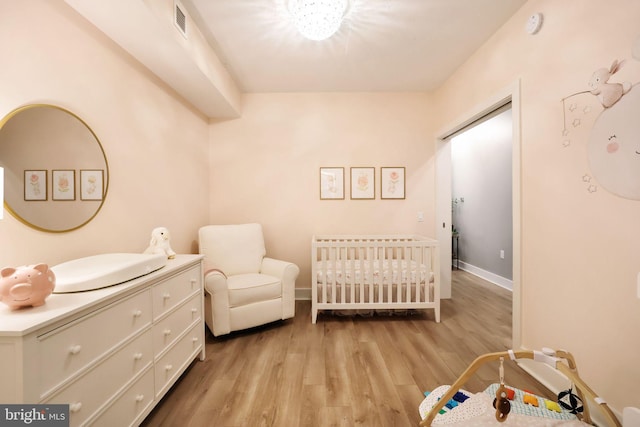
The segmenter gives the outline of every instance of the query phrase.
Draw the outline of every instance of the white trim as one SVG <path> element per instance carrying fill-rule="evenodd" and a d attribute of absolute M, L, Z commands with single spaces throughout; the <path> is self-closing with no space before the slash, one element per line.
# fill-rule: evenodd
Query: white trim
<path fill-rule="evenodd" d="M 491 283 L 506 289 L 513 292 L 513 281 L 488 271 L 464 262 L 465 261 L 459 261 L 459 269 L 468 272 L 481 278 Z"/>
<path fill-rule="evenodd" d="M 452 254 L 452 241 L 451 237 L 452 211 L 451 207 L 452 187 L 451 143 L 447 140 L 439 139 L 436 142 L 436 166 L 435 177 L 436 187 L 435 192 L 436 202 L 436 222 L 435 226 L 436 234 L 436 238 L 440 243 L 440 254 Z M 446 256 L 440 256 L 440 277 L 441 299 L 451 299 L 451 274 L 450 257 Z"/>
<path fill-rule="evenodd" d="M 521 200 L 521 101 L 520 97 L 521 83 L 519 79 L 508 86 L 498 91 L 491 97 L 467 112 L 437 133 L 435 144 L 436 148 L 436 219 L 435 228 L 437 237 L 441 242 L 441 253 L 447 253 L 447 247 L 450 251 L 451 204 L 451 161 L 450 142 L 446 138 L 511 100 L 512 106 L 512 127 L 513 131 L 512 152 L 512 201 L 513 223 L 513 257 L 512 340 L 512 348 L 519 348 L 522 343 L 522 298 L 521 279 L 522 275 L 521 224 L 522 213 Z M 451 269 L 449 257 L 441 256 L 441 281 L 442 297 L 447 288 L 451 286 L 450 275 L 448 284 L 446 271 Z"/>

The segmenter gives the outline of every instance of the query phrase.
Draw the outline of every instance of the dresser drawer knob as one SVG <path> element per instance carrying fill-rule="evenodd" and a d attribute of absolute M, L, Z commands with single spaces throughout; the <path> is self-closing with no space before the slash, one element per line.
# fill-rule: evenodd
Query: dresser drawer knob
<path fill-rule="evenodd" d="M 191 279 L 190 281 L 192 289 L 195 285 L 196 285 L 197 281 L 196 279 Z"/>
<path fill-rule="evenodd" d="M 173 332 L 169 329 L 165 329 L 163 332 L 164 335 L 167 336 L 171 334 Z"/>
<path fill-rule="evenodd" d="M 199 341 L 198 337 L 193 337 L 192 340 L 193 343 L 197 343 Z"/>
<path fill-rule="evenodd" d="M 75 413 L 79 412 L 80 411 L 82 407 L 82 403 L 80 402 L 76 402 L 72 404 L 69 407 L 70 412 Z"/>
<path fill-rule="evenodd" d="M 82 349 L 81 345 L 75 345 L 70 347 L 69 352 L 70 354 L 75 355 L 79 353 Z"/>
<path fill-rule="evenodd" d="M 193 308 L 192 307 L 191 312 L 195 314 L 196 312 L 197 314 L 198 310 L 197 308 Z"/>
<path fill-rule="evenodd" d="M 171 364 L 167 364 L 166 366 L 165 364 L 165 371 L 169 371 L 172 370 L 173 366 Z"/>
<path fill-rule="evenodd" d="M 138 394 L 135 399 L 137 403 L 138 402 L 142 402 L 144 399 L 144 395 L 142 394 Z"/>
<path fill-rule="evenodd" d="M 133 316 L 136 317 L 136 318 L 141 316 L 142 315 L 142 311 L 140 310 L 136 310 L 133 312 Z"/>
<path fill-rule="evenodd" d="M 163 299 L 166 299 L 164 300 L 171 298 L 171 295 L 169 293 L 165 293 L 164 295 L 163 293 Z"/>
<path fill-rule="evenodd" d="M 137 361 L 142 359 L 143 355 L 143 354 L 139 352 L 140 353 L 135 353 L 134 356 L 134 360 L 136 360 Z"/>

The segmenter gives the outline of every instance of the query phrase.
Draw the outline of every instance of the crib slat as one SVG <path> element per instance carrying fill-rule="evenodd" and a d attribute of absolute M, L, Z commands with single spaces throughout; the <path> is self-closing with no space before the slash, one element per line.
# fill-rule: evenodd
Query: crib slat
<path fill-rule="evenodd" d="M 423 265 L 422 260 L 422 248 L 418 246 L 414 246 L 412 249 L 411 263 L 415 264 L 415 268 L 412 269 L 413 275 L 412 279 L 415 295 L 413 300 L 418 303 L 426 302 L 423 298 L 422 285 L 422 281 L 421 266 Z"/>
<path fill-rule="evenodd" d="M 408 302 L 417 302 L 414 300 L 413 281 L 412 276 L 413 276 L 412 272 L 414 269 L 414 264 L 412 263 L 413 251 L 414 248 L 412 242 L 405 242 L 404 254 L 402 272 L 404 276 L 405 288 L 404 287 L 405 301 Z"/>
<path fill-rule="evenodd" d="M 354 262 L 357 262 L 359 274 L 360 274 L 360 279 L 358 282 L 358 286 L 357 288 L 358 292 L 358 296 L 357 300 L 352 301 L 359 303 L 363 303 L 364 291 L 365 274 L 363 256 L 363 248 L 359 245 L 357 248 L 357 260 Z M 352 286 L 355 288 L 355 284 Z"/>
<path fill-rule="evenodd" d="M 321 268 L 323 284 L 322 289 L 322 303 L 327 303 L 327 292 L 328 278 L 327 273 L 328 275 L 327 268 L 327 248 L 321 248 L 322 257 Z"/>
<path fill-rule="evenodd" d="M 393 291 L 392 287 L 389 286 L 392 281 L 391 281 L 388 273 L 382 276 L 383 277 L 385 294 L 384 303 L 392 303 L 394 298 Z M 389 245 L 384 245 L 382 250 L 383 256 L 379 267 L 380 271 L 384 271 L 384 267 L 386 266 L 387 273 L 394 268 L 387 263 L 390 261 L 390 254 Z"/>
<path fill-rule="evenodd" d="M 393 248 L 392 252 L 396 252 L 392 258 L 389 262 L 393 271 L 393 273 L 398 275 L 396 281 L 397 283 L 395 287 L 396 291 L 395 301 L 399 303 L 403 301 L 402 290 L 402 267 L 403 255 L 400 247 L 396 247 L 398 248 Z M 393 275 L 391 279 L 393 285 Z M 395 266 L 392 264 L 395 260 Z"/>
<path fill-rule="evenodd" d="M 416 270 L 416 285 L 417 289 L 416 291 L 421 296 L 416 301 L 423 302 L 428 302 L 428 277 L 424 277 L 424 286 L 423 281 L 422 266 L 424 263 L 425 248 L 420 246 L 417 250 L 418 254 L 416 258 L 416 263 L 418 263 L 418 266 Z"/>
<path fill-rule="evenodd" d="M 356 302 L 355 297 L 355 290 L 357 281 L 356 278 L 356 262 L 354 254 L 355 252 L 355 248 L 351 247 L 349 249 L 349 253 L 348 257 L 349 261 L 349 265 L 351 272 L 351 282 L 349 285 L 349 302 L 354 303 Z"/>
<path fill-rule="evenodd" d="M 338 273 L 336 266 L 336 254 L 337 248 L 332 247 L 330 250 L 330 264 L 332 269 L 333 275 L 331 281 L 331 293 L 330 297 L 331 303 L 336 303 L 336 285 Z"/>
<path fill-rule="evenodd" d="M 367 278 L 369 286 L 369 297 L 368 299 L 369 303 L 373 303 L 376 301 L 374 300 L 375 278 L 373 268 L 373 260 L 375 256 L 375 250 L 372 246 L 368 246 L 366 250 L 367 250 L 367 254 L 366 261 L 368 265 L 367 272 Z"/>

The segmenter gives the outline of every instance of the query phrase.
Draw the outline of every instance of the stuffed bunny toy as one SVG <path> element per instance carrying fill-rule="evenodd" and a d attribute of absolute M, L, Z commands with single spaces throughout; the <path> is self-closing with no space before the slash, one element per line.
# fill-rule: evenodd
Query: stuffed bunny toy
<path fill-rule="evenodd" d="M 176 253 L 171 249 L 170 242 L 170 235 L 169 230 L 165 227 L 157 227 L 152 230 L 150 243 L 148 248 L 143 252 L 146 254 L 164 254 L 170 259 L 175 258 Z"/>

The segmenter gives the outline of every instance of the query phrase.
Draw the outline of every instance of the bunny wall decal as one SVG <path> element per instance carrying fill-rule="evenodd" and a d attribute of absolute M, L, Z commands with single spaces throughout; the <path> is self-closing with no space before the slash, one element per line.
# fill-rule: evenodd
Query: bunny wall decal
<path fill-rule="evenodd" d="M 604 108 L 608 108 L 614 105 L 625 94 L 631 89 L 632 85 L 630 82 L 618 83 L 609 83 L 609 79 L 621 68 L 625 61 L 619 61 L 616 59 L 609 68 L 600 68 L 593 73 L 589 82 L 589 86 L 591 89 L 590 93 L 597 96 Z"/>

